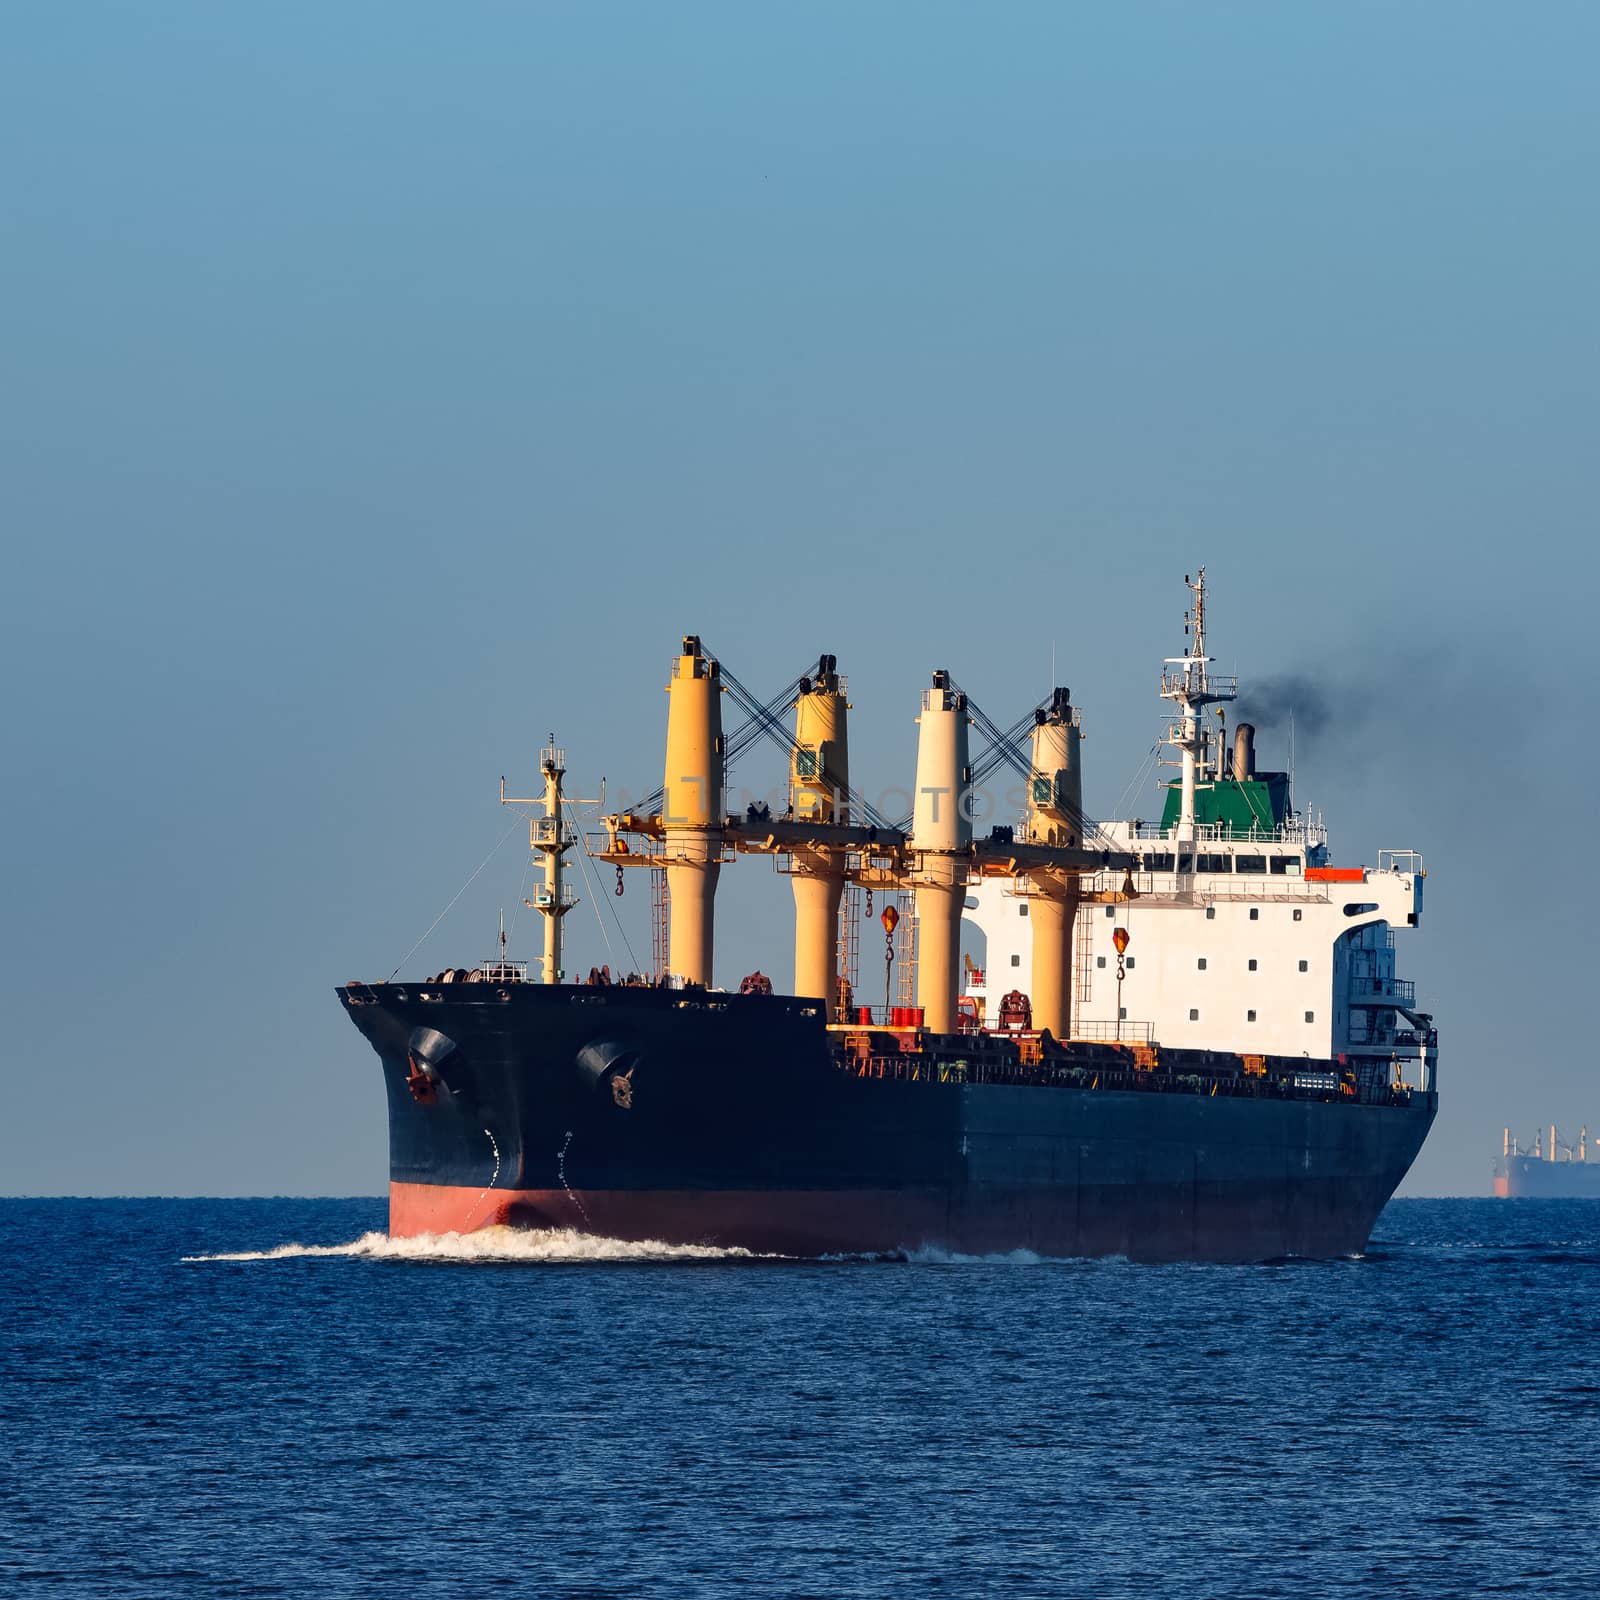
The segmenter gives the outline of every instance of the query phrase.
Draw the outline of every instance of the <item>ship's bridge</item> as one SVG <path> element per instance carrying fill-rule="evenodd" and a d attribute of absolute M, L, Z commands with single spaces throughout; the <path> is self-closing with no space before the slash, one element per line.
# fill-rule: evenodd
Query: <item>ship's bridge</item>
<path fill-rule="evenodd" d="M 1225 823 L 1201 824 L 1192 843 L 1134 822 L 1102 823 L 1099 831 L 1123 844 L 1139 859 L 1126 900 L 1080 905 L 1073 925 L 1073 1034 L 1083 1038 L 1151 1038 L 1165 1044 L 1238 1052 L 1329 1057 L 1344 1053 L 1426 1059 L 1426 1075 L 1431 1077 L 1431 1022 L 1417 1008 L 1414 986 L 1394 973 L 1394 931 L 1415 926 L 1420 919 L 1425 870 L 1414 851 L 1380 851 L 1376 866 L 1329 866 L 1322 827 L 1290 814 L 1281 824 L 1236 838 Z M 1004 879 L 969 885 L 965 917 L 985 938 L 984 958 L 969 965 L 965 989 L 978 1016 L 989 1019 L 1010 990 L 1027 990 L 1032 936 L 1029 900 Z M 1128 936 L 1120 962 L 1113 935 L 1119 929 Z"/>

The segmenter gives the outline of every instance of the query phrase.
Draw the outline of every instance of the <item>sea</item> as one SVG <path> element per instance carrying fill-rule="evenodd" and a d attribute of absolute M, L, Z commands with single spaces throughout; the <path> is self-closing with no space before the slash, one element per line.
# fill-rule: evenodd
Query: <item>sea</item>
<path fill-rule="evenodd" d="M 381 1200 L 0 1200 L 0 1595 L 118 1597 L 554 1597 L 1295 1596 L 1594 1596 L 1600 1589 L 1600 1201 L 1395 1200 L 1361 1258 L 1237 1267 L 945 1255 L 803 1263 L 714 1250 L 622 1245 L 563 1231 L 388 1241 Z"/>

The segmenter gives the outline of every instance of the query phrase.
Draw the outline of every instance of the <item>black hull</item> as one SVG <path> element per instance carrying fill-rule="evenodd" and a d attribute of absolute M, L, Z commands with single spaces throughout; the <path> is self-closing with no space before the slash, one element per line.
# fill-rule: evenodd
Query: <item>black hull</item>
<path fill-rule="evenodd" d="M 1554 1161 L 1520 1154 L 1503 1158 L 1496 1163 L 1493 1191 L 1498 1198 L 1569 1199 L 1600 1199 L 1600 1161 Z"/>
<path fill-rule="evenodd" d="M 902 1081 L 858 1075 L 837 1062 L 815 1005 L 790 997 L 479 984 L 354 986 L 339 995 L 383 1061 L 391 1119 L 391 1232 L 463 1231 L 492 1223 L 573 1227 L 624 1238 L 653 1238 L 805 1255 L 937 1248 L 978 1254 L 1023 1249 L 1054 1256 L 1122 1254 L 1136 1259 L 1247 1260 L 1360 1253 L 1377 1216 L 1413 1161 L 1433 1120 L 1437 1096 L 1414 1094 L 1395 1103 L 979 1082 Z"/>

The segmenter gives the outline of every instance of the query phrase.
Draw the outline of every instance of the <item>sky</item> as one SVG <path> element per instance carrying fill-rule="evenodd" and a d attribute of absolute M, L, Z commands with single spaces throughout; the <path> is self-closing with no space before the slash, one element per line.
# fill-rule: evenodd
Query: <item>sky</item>
<path fill-rule="evenodd" d="M 547 732 L 566 745 L 574 793 L 644 793 L 661 781 L 666 677 L 679 635 L 697 631 L 751 688 L 769 693 L 827 650 L 850 677 L 854 779 L 866 789 L 910 781 L 919 690 L 943 666 L 1004 726 L 1060 679 L 1083 709 L 1088 810 L 1155 815 L 1154 781 L 1127 791 L 1163 725 L 1158 663 L 1182 647 L 1183 575 L 1207 565 L 1218 666 L 1250 680 L 1312 679 L 1330 714 L 1296 739 L 1297 792 L 1324 812 L 1338 863 L 1410 846 L 1426 856 L 1426 915 L 1398 957 L 1441 1030 L 1440 1118 L 1402 1194 L 1485 1194 L 1503 1125 L 1600 1129 L 1590 993 L 1596 763 L 1590 727 L 1600 353 L 1600 118 L 1592 91 L 1600 12 L 1584 4 L 715 5 L 9 3 L 0 63 L 0 530 L 4 575 L 1 991 L 10 1042 L 0 1193 L 382 1193 L 387 1176 L 380 1070 L 333 997 L 340 981 L 386 977 L 493 848 L 501 846 L 403 969 L 416 975 L 487 958 L 505 907 L 515 956 L 537 957 L 525 855 L 497 785 L 528 793 Z M 717 978 L 790 971 L 791 897 L 764 862 L 724 871 Z M 649 956 L 644 880 L 568 918 L 572 968 Z M 772 750 L 734 774 L 758 789 L 782 778 Z"/>

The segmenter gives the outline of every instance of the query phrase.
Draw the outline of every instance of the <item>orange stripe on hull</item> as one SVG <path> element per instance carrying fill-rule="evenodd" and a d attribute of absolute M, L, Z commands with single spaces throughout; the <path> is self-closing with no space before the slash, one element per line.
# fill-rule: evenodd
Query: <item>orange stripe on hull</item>
<path fill-rule="evenodd" d="M 813 1255 L 897 1250 L 939 1239 L 947 1230 L 948 1204 L 945 1192 L 914 1190 L 745 1191 L 727 1190 L 586 1190 L 577 1195 L 560 1190 L 480 1190 L 454 1186 L 390 1183 L 390 1234 L 397 1237 L 472 1231 L 497 1224 L 530 1229 L 569 1228 L 623 1240 L 740 1247 L 764 1253 Z"/>

